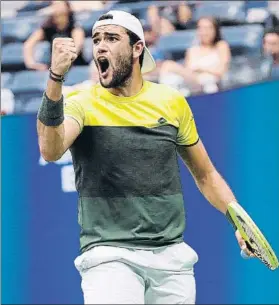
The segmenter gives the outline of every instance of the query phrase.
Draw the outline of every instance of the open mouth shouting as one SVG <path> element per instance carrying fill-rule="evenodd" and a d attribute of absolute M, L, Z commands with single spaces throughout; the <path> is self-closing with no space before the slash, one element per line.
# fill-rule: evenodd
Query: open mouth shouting
<path fill-rule="evenodd" d="M 102 78 L 106 78 L 107 77 L 109 73 L 110 63 L 108 59 L 104 57 L 99 57 L 97 60 L 98 64 L 98 68 L 100 75 Z"/>

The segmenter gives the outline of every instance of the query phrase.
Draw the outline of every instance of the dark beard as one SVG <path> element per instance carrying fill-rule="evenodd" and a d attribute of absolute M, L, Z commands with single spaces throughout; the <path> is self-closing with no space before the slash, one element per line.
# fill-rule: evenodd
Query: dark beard
<path fill-rule="evenodd" d="M 115 69 L 111 68 L 113 69 L 112 78 L 111 82 L 105 85 L 100 78 L 100 82 L 103 87 L 106 88 L 117 88 L 125 86 L 128 82 L 132 74 L 133 68 L 133 54 L 132 52 L 127 56 L 120 56 L 116 61 L 116 65 Z M 95 60 L 96 66 L 97 64 Z"/>

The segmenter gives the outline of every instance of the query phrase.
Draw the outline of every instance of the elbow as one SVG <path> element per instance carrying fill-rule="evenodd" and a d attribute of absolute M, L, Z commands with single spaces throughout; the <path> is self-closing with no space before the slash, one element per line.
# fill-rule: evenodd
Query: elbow
<path fill-rule="evenodd" d="M 49 151 L 51 150 L 45 149 L 40 147 L 40 153 L 44 160 L 48 162 L 54 162 L 60 159 L 62 155 L 63 154 L 58 153 L 54 151 Z"/>
<path fill-rule="evenodd" d="M 204 186 L 208 184 L 212 184 L 217 178 L 219 175 L 218 171 L 214 168 L 206 172 L 200 173 L 196 175 L 195 180 L 196 184 L 200 187 L 198 188 L 203 188 Z"/>

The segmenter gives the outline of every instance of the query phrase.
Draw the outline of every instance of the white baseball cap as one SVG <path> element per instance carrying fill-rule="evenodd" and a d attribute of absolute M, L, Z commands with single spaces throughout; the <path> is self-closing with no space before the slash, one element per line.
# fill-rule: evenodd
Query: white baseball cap
<path fill-rule="evenodd" d="M 129 30 L 138 36 L 140 39 L 144 44 L 144 53 L 143 62 L 141 70 L 142 74 L 147 73 L 152 71 L 156 68 L 156 64 L 155 61 L 150 52 L 146 46 L 144 36 L 143 28 L 140 22 L 136 17 L 131 14 L 124 11 L 114 10 L 112 10 L 105 14 L 106 15 L 110 14 L 114 18 L 110 19 L 106 19 L 98 21 L 96 21 L 93 27 L 93 32 L 97 27 L 107 25 L 118 25 L 123 27 Z"/>

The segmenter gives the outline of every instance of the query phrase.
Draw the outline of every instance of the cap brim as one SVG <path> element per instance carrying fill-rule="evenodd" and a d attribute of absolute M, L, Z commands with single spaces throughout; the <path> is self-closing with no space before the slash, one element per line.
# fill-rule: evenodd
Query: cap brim
<path fill-rule="evenodd" d="M 156 67 L 156 63 L 150 52 L 146 46 L 144 48 L 144 53 L 143 62 L 141 70 L 142 74 L 144 74 L 153 71 Z"/>

